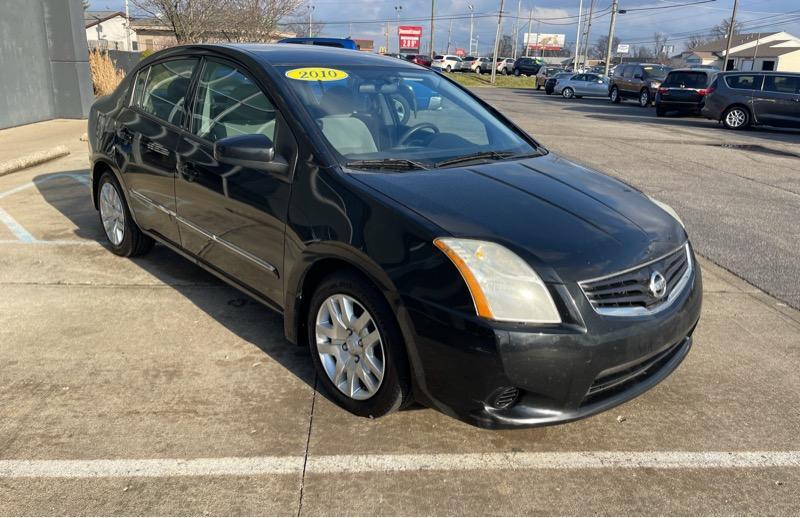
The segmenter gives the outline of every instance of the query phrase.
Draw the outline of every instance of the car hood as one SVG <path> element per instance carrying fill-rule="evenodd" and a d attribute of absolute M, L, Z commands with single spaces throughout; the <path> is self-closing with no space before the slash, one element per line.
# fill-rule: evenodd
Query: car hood
<path fill-rule="evenodd" d="M 495 162 L 472 166 L 392 173 L 352 173 L 357 179 L 426 218 L 453 236 L 488 240 L 502 244 L 533 265 L 544 279 L 550 282 L 580 281 L 619 271 L 668 253 L 685 242 L 686 234 L 678 222 L 639 191 L 619 181 L 550 153 L 536 158 Z"/>

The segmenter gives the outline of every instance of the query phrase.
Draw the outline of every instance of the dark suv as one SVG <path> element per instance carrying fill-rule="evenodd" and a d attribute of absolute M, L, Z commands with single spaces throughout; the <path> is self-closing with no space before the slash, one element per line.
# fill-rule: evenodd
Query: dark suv
<path fill-rule="evenodd" d="M 609 97 L 613 103 L 618 103 L 625 98 L 637 99 L 641 107 L 649 107 L 667 74 L 671 69 L 663 65 L 657 64 L 632 63 L 619 66 L 615 69 L 614 74 L 611 78 L 610 83 Z"/>
<path fill-rule="evenodd" d="M 669 72 L 659 88 L 655 100 L 656 112 L 657 116 L 663 116 L 669 111 L 675 111 L 687 113 L 699 114 L 703 104 L 708 87 L 717 73 L 711 70 L 685 69 L 677 69 Z"/>
<path fill-rule="evenodd" d="M 706 99 L 701 113 L 708 118 L 720 121 L 728 129 L 744 129 L 753 124 L 783 127 L 800 128 L 800 74 L 781 72 L 721 72 L 707 90 Z"/>
<path fill-rule="evenodd" d="M 529 76 L 536 75 L 539 71 L 542 65 L 533 58 L 527 57 L 522 57 L 514 60 L 512 72 L 516 76 L 524 75 Z"/>

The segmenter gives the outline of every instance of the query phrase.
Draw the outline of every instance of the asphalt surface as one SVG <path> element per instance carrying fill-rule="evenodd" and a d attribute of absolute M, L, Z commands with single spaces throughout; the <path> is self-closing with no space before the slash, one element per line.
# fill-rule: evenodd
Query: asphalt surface
<path fill-rule="evenodd" d="M 726 131 L 718 123 L 698 117 L 656 117 L 654 108 L 640 108 L 633 100 L 614 105 L 606 99 L 587 98 L 567 100 L 555 95 L 547 96 L 541 91 L 481 88 L 474 90 L 542 142 L 547 148 L 588 166 L 619 178 L 674 207 L 686 224 L 696 249 L 704 256 L 793 307 L 800 310 L 800 152 L 800 131 L 760 128 L 739 132 Z"/>
<path fill-rule="evenodd" d="M 159 245 L 146 257 L 130 260 L 111 255 L 87 193 L 85 144 L 75 142 L 71 156 L 0 179 L 0 470 L 0 515 L 239 515 L 606 514 L 794 515 L 800 513 L 800 419 L 797 402 L 800 398 L 800 313 L 703 257 L 699 260 L 704 276 L 704 310 L 689 357 L 673 375 L 642 397 L 598 416 L 561 426 L 497 432 L 474 428 L 420 406 L 377 420 L 357 418 L 339 409 L 318 390 L 307 351 L 284 342 L 280 317 Z M 798 136 L 772 132 L 730 135 L 701 120 L 649 121 L 635 106 L 608 106 L 587 100 L 567 103 L 532 92 L 486 91 L 482 94 L 539 137 L 550 148 L 621 177 L 674 205 L 685 219 L 699 252 L 710 256 L 741 233 L 752 234 L 761 210 L 774 211 L 759 246 L 779 248 L 794 231 L 785 189 L 792 188 L 791 162 L 695 144 L 726 139 L 790 150 Z M 659 160 L 647 160 L 647 169 L 634 166 L 660 149 Z M 756 246 L 744 254 L 755 262 Z M 614 136 L 610 150 L 603 135 Z"/>

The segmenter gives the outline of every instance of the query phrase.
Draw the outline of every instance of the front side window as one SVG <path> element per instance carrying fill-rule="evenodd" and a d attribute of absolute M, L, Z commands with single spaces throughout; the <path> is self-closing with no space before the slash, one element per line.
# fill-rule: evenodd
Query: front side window
<path fill-rule="evenodd" d="M 164 121 L 177 125 L 182 123 L 185 112 L 186 96 L 194 68 L 197 63 L 197 59 L 179 59 L 152 65 L 147 72 L 146 82 L 143 87 L 141 95 L 138 99 L 138 106 L 144 111 Z M 140 71 L 140 77 L 144 71 Z"/>
<path fill-rule="evenodd" d="M 544 151 L 537 148 L 522 135 L 495 116 L 475 99 L 438 74 L 430 71 L 387 66 L 375 67 L 349 66 L 337 67 L 325 81 L 293 79 L 295 67 L 283 66 L 278 68 L 290 90 L 296 94 L 300 103 L 314 120 L 328 144 L 339 154 L 341 163 L 346 164 L 356 160 L 401 160 L 412 161 L 431 167 L 440 162 L 477 153 L 500 152 L 518 154 L 537 154 Z"/>
<path fill-rule="evenodd" d="M 790 76 L 768 76 L 765 77 L 763 90 L 766 91 L 791 94 L 797 93 L 800 86 L 800 82 L 798 77 Z"/>
<path fill-rule="evenodd" d="M 760 90 L 764 76 L 758 75 L 735 75 L 733 76 L 726 77 L 726 83 L 731 88 L 749 90 Z"/>
<path fill-rule="evenodd" d="M 274 107 L 257 85 L 246 75 L 233 66 L 213 61 L 207 61 L 203 69 L 197 88 L 196 101 L 192 116 L 191 131 L 198 136 L 213 142 L 228 137 L 252 134 L 262 134 L 274 141 L 276 114 Z"/>

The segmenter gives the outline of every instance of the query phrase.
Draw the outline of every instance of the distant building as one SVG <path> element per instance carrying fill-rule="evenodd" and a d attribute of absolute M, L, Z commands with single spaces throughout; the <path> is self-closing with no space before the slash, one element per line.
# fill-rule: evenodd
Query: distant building
<path fill-rule="evenodd" d="M 137 35 L 140 51 L 149 50 L 159 50 L 177 45 L 177 40 L 174 32 L 171 26 L 156 18 L 142 18 L 131 20 L 131 26 Z"/>
<path fill-rule="evenodd" d="M 735 35 L 731 43 L 730 56 L 725 57 L 727 38 L 721 38 L 698 46 L 693 49 L 685 51 L 673 57 L 673 64 L 680 66 L 714 66 L 720 69 L 749 71 L 754 70 L 767 70 L 800 72 L 800 39 L 786 32 L 771 32 L 762 34 L 752 33 Z"/>
<path fill-rule="evenodd" d="M 115 11 L 86 11 L 84 13 L 84 21 L 87 43 L 90 49 L 117 50 L 133 51 L 138 50 L 137 35 L 129 25 L 124 13 Z"/>
<path fill-rule="evenodd" d="M 353 39 L 358 47 L 358 50 L 366 52 L 374 52 L 374 41 L 369 39 Z"/>

